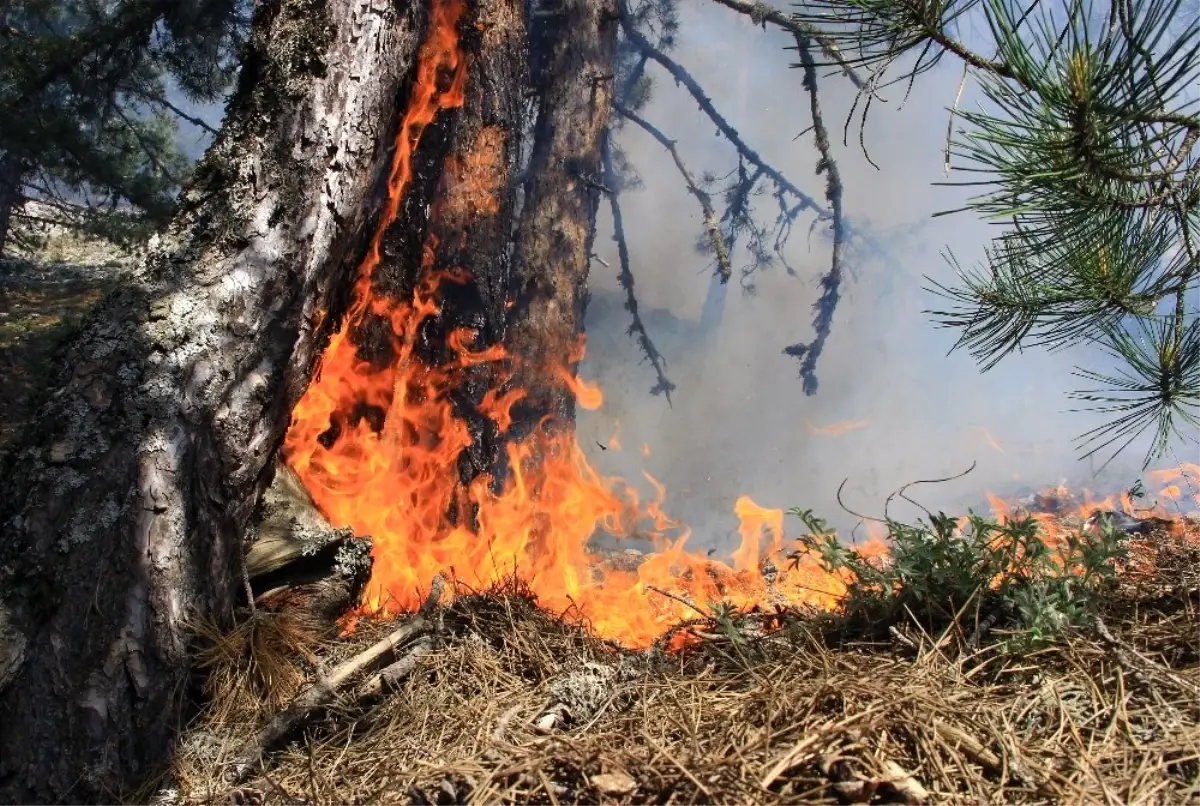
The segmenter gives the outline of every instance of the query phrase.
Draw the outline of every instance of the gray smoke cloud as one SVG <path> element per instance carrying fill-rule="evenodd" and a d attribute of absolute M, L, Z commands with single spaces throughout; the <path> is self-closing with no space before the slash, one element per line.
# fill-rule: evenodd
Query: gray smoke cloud
<path fill-rule="evenodd" d="M 859 148 L 857 125 L 843 146 L 842 129 L 856 91 L 841 75 L 822 79 L 821 98 L 845 189 L 844 206 L 856 227 L 887 247 L 887 261 L 850 251 L 844 292 L 818 372 L 821 387 L 813 397 L 803 395 L 796 359 L 780 353 L 784 346 L 813 339 L 811 306 L 820 293 L 815 282 L 828 268 L 832 240 L 824 225 L 808 239 L 806 221 L 796 228 L 785 252 L 798 277 L 777 266 L 755 274 L 753 296 L 730 282 L 717 325 L 702 326 L 713 261 L 694 248 L 701 231 L 701 213 L 664 149 L 638 127 L 626 124 L 618 141 L 639 171 L 645 187 L 621 195 L 638 296 L 647 328 L 668 362 L 667 373 L 676 385 L 672 405 L 648 394 L 655 376 L 625 331 L 629 321 L 616 278 L 617 255 L 607 208 L 602 208 L 595 253 L 613 268 L 593 264 L 588 320 L 589 353 L 580 374 L 602 384 L 606 406 L 579 417 L 580 443 L 599 470 L 637 481 L 643 468 L 668 486 L 667 510 L 694 527 L 691 544 L 725 550 L 735 547 L 734 501 L 744 493 L 768 507 L 810 506 L 844 529 L 856 521 L 839 508 L 834 494 L 844 478 L 848 507 L 878 516 L 888 494 L 909 481 L 952 476 L 978 464 L 963 480 L 917 488 L 910 493 L 932 508 L 958 509 L 982 504 L 985 490 L 1008 496 L 1025 486 L 1038 488 L 1065 480 L 1112 493 L 1135 480 L 1146 443 L 1135 445 L 1097 477 L 1100 461 L 1081 461 L 1072 438 L 1103 420 L 1076 412 L 1066 393 L 1087 383 L 1070 375 L 1076 364 L 1095 368 L 1097 357 L 1080 350 L 1015 354 L 984 375 L 966 353 L 948 354 L 957 333 L 937 329 L 922 312 L 939 301 L 924 290 L 926 276 L 950 284 L 955 274 L 940 253 L 949 247 L 965 266 L 978 262 L 996 229 L 967 212 L 934 220 L 933 213 L 958 207 L 968 195 L 965 189 L 932 186 L 943 179 L 946 122 L 961 76 L 961 64 L 947 58 L 938 69 L 920 77 L 906 101 L 903 85 L 884 92 L 887 104 L 874 103 L 864 135 L 875 169 Z M 810 132 L 811 117 L 790 37 L 707 0 L 684 0 L 675 59 L 687 68 L 746 142 L 802 189 L 823 201 L 824 179 L 815 175 L 817 152 Z M 736 153 L 683 88 L 651 62 L 656 88 L 644 116 L 675 140 L 692 173 L 725 174 L 736 166 Z M 847 422 L 860 426 L 837 437 L 820 431 Z M 616 432 L 623 451 L 601 450 Z M 961 104 L 977 104 L 978 94 L 968 87 Z M 767 195 L 758 206 L 771 217 L 774 203 Z M 915 515 L 914 508 L 895 507 L 892 515 Z"/>

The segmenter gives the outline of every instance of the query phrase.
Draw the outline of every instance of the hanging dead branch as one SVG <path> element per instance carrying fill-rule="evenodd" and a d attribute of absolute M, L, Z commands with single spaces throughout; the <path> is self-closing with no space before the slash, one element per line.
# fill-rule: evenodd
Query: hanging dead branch
<path fill-rule="evenodd" d="M 719 4 L 749 17 L 757 25 L 765 26 L 768 22 L 797 37 L 802 37 L 816 41 L 826 56 L 840 67 L 842 72 L 860 92 L 867 92 L 869 85 L 862 79 L 835 42 L 826 37 L 820 36 L 816 28 L 806 22 L 794 18 L 764 2 L 752 2 L 748 0 L 714 0 Z"/>
<path fill-rule="evenodd" d="M 626 295 L 625 308 L 632 318 L 627 333 L 634 337 L 646 358 L 656 373 L 657 381 L 650 391 L 652 395 L 664 394 L 670 406 L 671 402 L 670 394 L 676 387 L 667 376 L 665 370 L 665 360 L 653 342 L 640 315 L 638 301 L 635 294 L 634 277 L 631 268 L 631 261 L 626 238 L 623 217 L 619 201 L 620 183 L 613 164 L 611 130 L 605 133 L 602 143 L 602 155 L 605 183 L 610 190 L 607 194 L 613 221 L 613 239 L 617 245 L 620 268 L 617 278 Z"/>
<path fill-rule="evenodd" d="M 797 35 L 796 42 L 803 69 L 803 85 L 809 94 L 815 142 L 821 155 L 817 165 L 817 172 L 826 176 L 826 196 L 832 209 L 833 246 L 830 270 L 820 280 L 822 292 L 814 306 L 814 339 L 807 345 L 799 343 L 785 348 L 784 353 L 798 358 L 801 362 L 800 374 L 805 394 L 812 395 L 817 391 L 816 365 L 829 334 L 835 309 L 840 298 L 840 291 L 843 274 L 843 256 L 847 233 L 842 207 L 843 187 L 837 165 L 833 155 L 820 106 L 815 65 L 808 40 Z"/>
<path fill-rule="evenodd" d="M 698 82 L 677 62 L 655 47 L 631 25 L 626 24 L 623 16 L 623 28 L 630 43 L 641 52 L 664 68 L 676 81 L 687 89 L 702 110 L 714 123 L 723 136 L 732 144 L 746 161 L 758 168 L 784 192 L 794 198 L 805 209 L 812 210 L 821 219 L 832 218 L 832 212 L 805 193 L 767 162 L 742 139 L 740 135 L 719 112 Z"/>
<path fill-rule="evenodd" d="M 779 171 L 768 163 L 742 139 L 739 134 L 720 113 L 694 77 L 681 65 L 652 44 L 633 24 L 626 6 L 622 3 L 620 7 L 622 28 L 629 44 L 641 54 L 656 62 L 693 96 L 700 108 L 713 122 L 721 133 L 736 149 L 741 157 L 758 169 L 777 186 L 780 193 L 796 200 L 796 215 L 805 210 L 812 210 L 820 220 L 832 219 L 833 213 L 800 189 Z"/>
<path fill-rule="evenodd" d="M 717 259 L 718 271 L 724 281 L 728 281 L 732 274 L 730 259 L 710 196 L 698 186 L 693 176 L 682 159 L 676 146 L 676 141 L 669 138 L 658 128 L 632 110 L 620 104 L 616 104 L 615 109 L 620 115 L 634 123 L 652 136 L 669 152 L 689 191 L 697 200 L 702 210 L 705 228 L 708 233 Z"/>
<path fill-rule="evenodd" d="M 690 191 L 701 202 L 706 232 L 699 248 L 713 252 L 723 279 L 732 275 L 732 253 L 740 239 L 750 259 L 741 270 L 744 289 L 754 290 L 749 277 L 759 268 L 779 262 L 790 275 L 798 275 L 783 251 L 801 214 L 812 212 L 809 234 L 825 221 L 832 225 L 833 246 L 829 269 L 820 280 L 821 294 L 814 306 L 814 335 L 810 343 L 790 345 L 783 351 L 800 359 L 805 395 L 817 392 L 816 366 L 829 334 L 844 278 L 846 248 L 852 236 L 872 255 L 894 266 L 890 253 L 868 234 L 856 232 L 842 209 L 842 186 L 817 95 L 816 61 L 812 57 L 811 44 L 820 45 L 870 103 L 874 84 L 858 75 L 837 48 L 817 39 L 804 23 L 754 0 L 716 0 L 727 7 L 749 16 L 758 24 L 770 23 L 793 34 L 804 49 L 801 66 L 805 67 L 805 87 L 809 93 L 819 154 L 817 173 L 826 175 L 826 206 L 802 190 L 752 148 L 720 112 L 699 83 L 683 66 L 669 55 L 669 37 L 657 43 L 648 37 L 628 2 L 618 2 L 624 47 L 636 57 L 630 65 L 614 110 L 624 119 L 634 122 L 666 146 Z M 738 167 L 726 177 L 693 176 L 686 166 L 673 141 L 641 116 L 636 103 L 625 101 L 642 77 L 650 60 L 660 66 L 693 97 L 699 107 L 738 154 Z M 769 191 L 778 207 L 772 224 L 759 223 L 751 200 Z M 725 206 L 719 217 L 713 199 L 721 198 Z"/>

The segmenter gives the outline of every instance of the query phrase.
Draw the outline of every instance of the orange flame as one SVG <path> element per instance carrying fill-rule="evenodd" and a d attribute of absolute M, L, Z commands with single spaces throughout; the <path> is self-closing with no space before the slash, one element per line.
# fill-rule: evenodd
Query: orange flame
<path fill-rule="evenodd" d="M 608 442 L 608 449 L 620 451 L 623 448 L 619 439 L 620 429 L 620 421 L 618 420 L 615 424 L 613 434 Z"/>
<path fill-rule="evenodd" d="M 991 447 L 999 453 L 1006 453 L 998 441 L 986 427 L 977 427 L 976 429 L 987 443 Z"/>
<path fill-rule="evenodd" d="M 360 269 L 348 315 L 323 356 L 315 378 L 296 407 L 284 447 L 285 456 L 330 521 L 373 538 L 374 566 L 359 611 L 361 615 L 390 614 L 415 607 L 434 576 L 446 572 L 479 589 L 518 573 L 548 609 L 579 612 L 599 635 L 633 646 L 646 646 L 678 620 L 694 615 L 682 601 L 653 592 L 658 588 L 700 606 L 718 599 L 749 607 L 769 591 L 759 563 L 773 556 L 784 567 L 783 513 L 740 499 L 743 543 L 728 566 L 686 549 L 689 533 L 662 510 L 666 489 L 647 474 L 654 498 L 642 501 L 637 490 L 615 479 L 604 479 L 590 466 L 571 434 L 538 432 L 507 445 L 508 474 L 497 492 L 491 478 L 461 484 L 457 459 L 473 439 L 465 423 L 455 414 L 450 397 L 464 368 L 484 362 L 500 366 L 508 357 L 501 348 L 476 349 L 472 331 L 455 331 L 447 340 L 453 359 L 432 367 L 414 352 L 421 324 L 439 313 L 439 287 L 468 280 L 461 272 L 434 272 L 438 243 L 432 237 L 425 245 L 421 279 L 411 301 L 399 302 L 375 293 L 371 280 L 380 261 L 383 234 L 396 220 L 400 203 L 411 181 L 413 153 L 425 128 L 443 111 L 463 104 L 466 72 L 456 29 L 465 9 L 462 0 L 435 0 L 429 38 L 419 52 L 416 82 L 395 145 L 386 206 Z M 832 606 L 845 587 L 844 580 L 828 579 L 811 563 L 802 563 L 771 583 L 793 602 Z M 635 571 L 618 568 L 588 546 L 597 532 L 647 538 L 658 548 Z M 382 367 L 360 357 L 352 336 L 370 315 L 390 323 L 392 358 Z M 582 381 L 568 367 L 582 358 L 582 344 L 547 373 L 566 384 L 583 408 L 598 408 L 604 399 L 598 386 Z M 499 384 L 483 397 L 480 410 L 507 433 L 524 389 L 501 391 Z M 486 184 L 472 185 L 471 199 L 434 207 L 453 225 L 463 224 L 472 214 L 493 215 L 496 208 L 475 197 Z M 495 172 L 494 157 L 452 163 L 449 181 L 470 181 L 471 172 Z M 770 545 L 759 548 L 759 532 L 769 531 Z"/>
<path fill-rule="evenodd" d="M 497 347 L 476 349 L 474 332 L 458 330 L 447 339 L 453 357 L 434 367 L 415 352 L 422 324 L 440 312 L 439 291 L 445 284 L 467 282 L 463 272 L 434 271 L 437 239 L 426 242 L 419 284 L 409 301 L 400 302 L 375 293 L 371 282 L 380 261 L 383 233 L 393 224 L 411 179 L 413 151 L 440 111 L 462 105 L 467 72 L 456 29 L 465 10 L 464 0 L 434 0 L 429 37 L 419 51 L 417 77 L 395 145 L 385 208 L 359 272 L 350 309 L 323 356 L 313 381 L 294 410 L 283 453 L 330 522 L 373 539 L 374 566 L 357 615 L 389 615 L 416 607 L 435 575 L 448 573 L 474 588 L 485 588 L 517 573 L 548 610 L 580 614 L 597 634 L 632 647 L 646 647 L 678 621 L 695 615 L 693 608 L 722 600 L 743 609 L 768 600 L 826 608 L 836 607 L 850 580 L 824 571 L 815 558 L 803 554 L 790 563 L 782 510 L 763 508 L 744 495 L 735 505 L 742 541 L 726 565 L 687 548 L 690 532 L 663 512 L 666 488 L 646 473 L 655 496 L 644 502 L 633 486 L 597 474 L 569 433 L 540 431 L 507 444 L 508 473 L 498 486 L 489 477 L 461 483 L 458 459 L 473 437 L 450 401 L 465 368 L 489 363 L 506 382 L 501 367 L 513 358 Z M 619 539 L 633 535 L 650 540 L 656 549 L 634 570 L 618 566 L 588 544 L 601 531 Z M 391 358 L 382 366 L 360 357 L 352 336 L 370 316 L 390 324 Z M 513 423 L 512 408 L 526 393 L 497 385 L 484 396 L 479 408 L 506 433 Z M 598 407 L 603 399 L 598 387 L 580 380 L 564 366 L 547 371 L 568 385 L 582 407 Z M 473 196 L 449 212 L 455 220 L 494 214 L 495 207 Z M 450 174 L 495 170 L 495 158 L 487 155 L 455 164 Z M 883 535 L 876 533 L 862 553 L 871 557 L 887 551 Z M 867 424 L 862 422 L 825 427 L 842 433 Z M 677 635 L 672 647 L 688 641 Z M 766 575 L 767 559 L 776 570 Z"/>
<path fill-rule="evenodd" d="M 871 422 L 868 420 L 862 420 L 844 421 L 831 424 L 827 426 L 816 426 L 806 419 L 805 426 L 809 432 L 818 435 L 835 437 L 867 427 Z"/>
<path fill-rule="evenodd" d="M 603 405 L 603 394 L 598 385 L 585 381 L 577 376 L 569 369 L 565 367 L 559 367 L 554 371 L 574 394 L 578 406 L 586 410 L 597 410 Z"/>

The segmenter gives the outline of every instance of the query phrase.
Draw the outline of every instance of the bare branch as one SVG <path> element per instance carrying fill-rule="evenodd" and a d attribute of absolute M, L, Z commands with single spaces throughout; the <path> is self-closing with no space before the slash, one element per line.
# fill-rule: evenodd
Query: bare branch
<path fill-rule="evenodd" d="M 627 7 L 622 2 L 620 6 L 622 27 L 630 44 L 668 71 L 673 78 L 687 89 L 704 112 L 747 162 L 758 168 L 782 190 L 796 198 L 805 208 L 813 210 L 819 217 L 831 220 L 833 213 L 802 191 L 776 169 L 768 164 L 744 142 L 738 133 L 718 111 L 697 81 L 682 66 L 650 43 L 633 25 Z"/>
<path fill-rule="evenodd" d="M 629 75 L 616 96 L 617 102 L 624 103 L 634 88 L 644 75 L 647 62 L 649 57 L 643 53 L 637 63 L 630 72 Z"/>
<path fill-rule="evenodd" d="M 670 153 L 689 191 L 698 201 L 702 209 L 705 229 L 708 233 L 717 258 L 718 270 L 723 282 L 727 282 L 732 274 L 731 261 L 721 231 L 718 219 L 709 195 L 700 188 L 679 154 L 675 141 L 667 137 L 662 131 L 630 109 L 618 103 L 613 106 L 620 115 L 636 124 L 653 137 Z"/>
<path fill-rule="evenodd" d="M 202 119 L 184 112 L 160 94 L 145 88 L 128 87 L 124 89 L 132 94 L 139 96 L 149 103 L 157 104 L 168 110 L 181 119 L 214 135 L 218 134 L 218 130 Z"/>
<path fill-rule="evenodd" d="M 816 172 L 826 174 L 826 196 L 833 210 L 833 244 L 830 271 L 821 278 L 822 294 L 814 305 L 814 340 L 808 344 L 796 344 L 785 348 L 783 352 L 801 359 L 800 373 L 805 394 L 812 395 L 817 391 L 816 365 L 830 331 L 834 312 L 839 300 L 843 271 L 843 255 L 846 231 L 842 208 L 843 187 L 820 108 L 815 65 L 807 39 L 797 36 L 796 40 L 804 75 L 803 85 L 809 94 L 815 141 L 821 155 Z"/>
<path fill-rule="evenodd" d="M 858 90 L 863 92 L 868 91 L 868 86 L 849 63 L 836 43 L 821 34 L 816 27 L 808 23 L 794 18 L 763 2 L 752 2 L 748 0 L 714 0 L 719 4 L 750 17 L 754 23 L 764 25 L 769 22 L 797 37 L 801 36 L 816 41 L 829 59 L 837 64 Z"/>
<path fill-rule="evenodd" d="M 625 307 L 632 319 L 627 333 L 635 337 L 639 346 L 656 373 L 657 381 L 651 391 L 652 395 L 663 394 L 671 406 L 671 393 L 676 387 L 665 374 L 665 360 L 651 339 L 640 316 L 639 307 L 634 288 L 634 276 L 631 270 L 631 262 L 626 239 L 622 212 L 619 203 L 619 182 L 613 166 L 611 139 L 611 130 L 606 130 L 601 146 L 605 183 L 610 189 L 607 195 L 613 220 L 613 240 L 617 243 L 620 266 L 618 277 L 619 283 L 626 294 Z"/>

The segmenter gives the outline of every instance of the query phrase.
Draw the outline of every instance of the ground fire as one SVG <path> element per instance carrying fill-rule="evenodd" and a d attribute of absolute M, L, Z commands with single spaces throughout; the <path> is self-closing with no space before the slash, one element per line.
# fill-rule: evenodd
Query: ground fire
<path fill-rule="evenodd" d="M 957 13 L 912 15 L 912 2 L 764 4 L 747 0 L 301 0 L 64 3 L 0 3 L 6 49 L 0 67 L 0 367 L 0 802 L 203 804 L 984 803 L 1195 802 L 1200 780 L 1200 474 L 1193 443 L 1200 331 L 1187 229 L 1200 157 L 1200 117 L 1170 90 L 1178 76 L 1200 79 L 1200 25 L 1179 27 L 1178 1 L 1111 5 L 1114 22 L 1080 4 L 1033 7 L 966 3 L 998 41 L 959 41 Z M 1077 359 L 1098 388 L 1073 393 L 1089 409 L 1071 425 L 1045 411 Z M 980 168 L 995 186 L 924 193 L 922 175 Z M 850 108 L 860 142 L 838 148 L 832 117 Z M 973 372 L 1028 346 L 1052 350 L 983 376 Z M 1178 467 L 1135 474 L 1127 459 L 1140 448 Z M 902 92 L 881 138 L 866 114 Z M 923 102 L 910 80 L 927 67 L 942 71 Z M 971 263 L 929 259 L 937 244 Z M 953 330 L 962 360 L 939 354 Z M 1075 451 L 1060 431 L 1083 426 Z M 959 208 L 950 230 L 934 212 Z M 944 115 L 956 81 L 963 101 Z"/>
<path fill-rule="evenodd" d="M 474 332 L 457 329 L 447 339 L 452 358 L 434 365 L 414 350 L 423 323 L 439 314 L 442 292 L 451 284 L 471 282 L 465 272 L 433 270 L 439 242 L 431 236 L 424 245 L 423 275 L 411 299 L 397 300 L 378 293 L 373 284 L 384 233 L 394 221 L 413 176 L 413 154 L 425 129 L 443 111 L 462 105 L 468 76 L 456 29 L 465 6 L 459 0 L 435 1 L 430 35 L 420 51 L 417 78 L 396 140 L 385 209 L 358 274 L 351 308 L 323 356 L 316 377 L 294 410 L 284 455 L 330 522 L 374 539 L 374 567 L 358 613 L 369 616 L 391 615 L 418 607 L 434 576 L 445 574 L 478 590 L 515 575 L 525 582 L 547 610 L 577 613 L 597 635 L 633 648 L 647 646 L 677 623 L 718 600 L 742 607 L 779 605 L 833 608 L 845 591 L 848 579 L 825 572 L 812 556 L 788 562 L 782 510 L 762 508 L 744 495 L 735 507 L 742 542 L 726 565 L 688 547 L 689 531 L 664 513 L 665 487 L 647 474 L 656 496 L 644 501 L 632 485 L 600 476 L 589 464 L 569 429 L 536 430 L 507 444 L 509 474 L 498 487 L 486 476 L 461 484 L 458 457 L 473 439 L 468 424 L 456 415 L 450 397 L 468 367 L 491 365 L 494 382 L 481 407 L 504 434 L 513 424 L 513 408 L 529 391 L 512 385 L 510 368 L 522 360 L 498 347 L 477 348 Z M 575 376 L 582 343 L 562 365 L 537 368 L 546 383 L 564 383 L 582 408 L 595 409 L 603 403 L 600 390 Z M 388 321 L 393 358 L 382 367 L 361 357 L 353 335 L 368 314 Z M 600 532 L 619 539 L 636 535 L 651 542 L 656 550 L 631 569 L 590 545 Z M 1185 496 L 1178 483 L 1190 476 L 1194 486 L 1200 469 L 1192 466 L 1156 478 L 1165 498 Z M 1129 497 L 1073 503 L 1081 519 L 1101 508 L 1136 512 Z M 1043 510 L 1034 516 L 1043 521 L 1049 542 L 1057 541 L 1061 512 Z M 882 536 L 876 533 L 859 551 L 872 556 L 887 552 Z M 864 425 L 854 423 L 815 430 L 837 434 Z M 997 516 L 1008 516 L 1010 506 L 995 498 Z M 1161 504 L 1154 515 L 1170 517 Z M 1065 490 L 1054 501 L 1069 501 Z"/>

